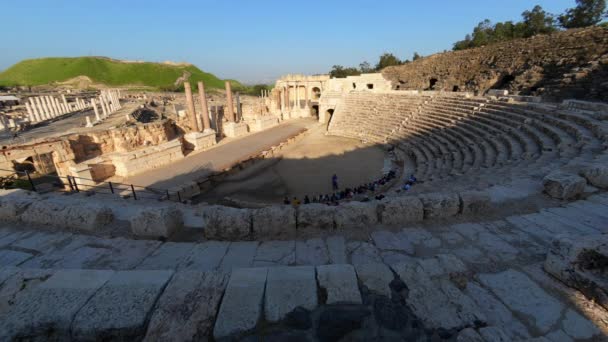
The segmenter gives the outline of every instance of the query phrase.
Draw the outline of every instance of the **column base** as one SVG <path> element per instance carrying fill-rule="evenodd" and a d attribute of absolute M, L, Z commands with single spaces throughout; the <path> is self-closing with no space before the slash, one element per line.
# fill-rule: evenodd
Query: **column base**
<path fill-rule="evenodd" d="M 232 122 L 224 122 L 223 125 L 223 132 L 225 136 L 230 137 L 236 137 L 241 136 L 247 134 L 248 130 L 248 125 L 242 122 L 238 123 Z"/>
<path fill-rule="evenodd" d="M 193 150 L 199 150 L 207 148 L 212 146 L 217 143 L 216 138 L 216 132 L 210 129 L 202 132 L 191 132 L 184 135 L 184 138 L 187 143 L 193 147 Z"/>

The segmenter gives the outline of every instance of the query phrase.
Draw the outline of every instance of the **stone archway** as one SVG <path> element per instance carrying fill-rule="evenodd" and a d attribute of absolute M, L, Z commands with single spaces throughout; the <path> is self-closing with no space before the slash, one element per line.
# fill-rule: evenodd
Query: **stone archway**
<path fill-rule="evenodd" d="M 435 87 L 438 81 L 438 79 L 436 78 L 431 78 L 429 81 L 429 88 L 427 89 L 431 90 L 435 90 Z"/>
<path fill-rule="evenodd" d="M 326 129 L 328 129 L 330 124 L 333 117 L 334 111 L 334 109 L 328 109 L 325 114 L 326 125 Z"/>
<path fill-rule="evenodd" d="M 311 114 L 314 118 L 318 120 L 319 118 L 319 105 L 312 105 L 311 108 Z"/>
<path fill-rule="evenodd" d="M 314 100 L 318 100 L 321 96 L 321 92 L 320 88 L 316 87 L 314 87 L 311 89 L 312 95 L 312 99 Z"/>

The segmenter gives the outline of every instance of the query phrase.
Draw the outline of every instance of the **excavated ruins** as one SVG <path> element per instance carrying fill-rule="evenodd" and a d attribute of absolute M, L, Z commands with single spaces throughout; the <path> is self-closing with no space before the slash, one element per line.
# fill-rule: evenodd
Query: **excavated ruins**
<path fill-rule="evenodd" d="M 368 340 L 447 341 L 605 341 L 608 337 L 608 71 L 608 29 L 599 27 L 566 31 L 457 52 L 442 53 L 376 73 L 337 79 L 324 75 L 287 75 L 277 80 L 272 90 L 253 98 L 233 92 L 228 81 L 225 93 L 206 93 L 203 84 L 184 83 L 185 94 L 145 94 L 113 89 L 68 102 L 59 94 L 31 97 L 6 127 L 24 127 L 24 141 L 4 139 L 0 168 L 6 177 L 17 175 L 21 188 L 0 190 L 0 340 L 286 340 L 305 341 Z M 339 190 L 360 188 L 344 198 L 303 203 L 303 195 L 331 194 L 333 173 L 338 174 Z M 297 197 L 302 203 L 281 204 L 284 197 Z"/>

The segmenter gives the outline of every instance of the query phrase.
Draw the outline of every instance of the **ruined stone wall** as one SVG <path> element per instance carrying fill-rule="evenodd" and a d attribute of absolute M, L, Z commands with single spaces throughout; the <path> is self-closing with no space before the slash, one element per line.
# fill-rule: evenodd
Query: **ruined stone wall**
<path fill-rule="evenodd" d="M 564 31 L 548 35 L 539 35 L 526 39 L 519 39 L 479 48 L 437 54 L 400 66 L 386 68 L 382 72 L 385 77 L 392 81 L 395 89 L 427 89 L 451 91 L 472 91 L 483 92 L 491 88 L 504 89 L 525 95 L 540 95 L 549 100 L 559 100 L 569 98 L 608 101 L 608 29 L 597 27 Z"/>
<path fill-rule="evenodd" d="M 69 136 L 68 140 L 78 162 L 94 158 L 98 156 L 114 152 L 127 152 L 139 149 L 146 146 L 155 146 L 169 141 L 175 138 L 177 134 L 175 127 L 170 121 L 166 120 L 143 124 L 137 124 L 133 126 L 117 129 L 113 129 Z"/>

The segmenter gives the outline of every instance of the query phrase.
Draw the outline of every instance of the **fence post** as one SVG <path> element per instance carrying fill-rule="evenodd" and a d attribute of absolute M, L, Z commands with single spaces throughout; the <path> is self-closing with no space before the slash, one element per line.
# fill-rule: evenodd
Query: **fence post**
<path fill-rule="evenodd" d="M 111 182 L 108 182 L 109 186 L 110 189 L 112 194 L 114 194 L 114 191 L 113 186 Z"/>
<path fill-rule="evenodd" d="M 178 202 L 179 200 L 180 204 L 182 202 L 180 194 L 180 191 L 177 191 Z"/>
<path fill-rule="evenodd" d="M 133 194 L 134 200 L 137 200 L 137 198 L 135 190 L 133 184 L 131 184 L 131 189 Z"/>
<path fill-rule="evenodd" d="M 36 192 L 36 188 L 27 170 L 25 170 L 25 173 L 27 177 L 31 187 L 31 190 Z"/>
<path fill-rule="evenodd" d="M 70 189 L 70 191 L 74 191 L 74 189 L 72 183 L 71 178 L 68 174 L 68 176 L 66 176 L 66 178 L 68 182 Z"/>
<path fill-rule="evenodd" d="M 76 179 L 77 178 L 71 177 L 72 181 L 73 179 L 73 184 L 76 191 L 77 192 L 79 192 L 79 190 Z"/>

